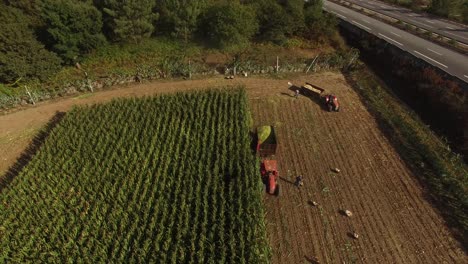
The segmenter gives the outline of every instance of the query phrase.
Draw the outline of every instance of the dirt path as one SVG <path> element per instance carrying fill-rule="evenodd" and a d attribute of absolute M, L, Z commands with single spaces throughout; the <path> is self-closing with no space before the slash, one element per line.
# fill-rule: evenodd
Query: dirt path
<path fill-rule="evenodd" d="M 68 111 L 72 106 L 109 101 L 113 98 L 150 95 L 154 94 L 237 84 L 246 84 L 255 125 L 270 124 L 276 125 L 279 145 L 278 156 L 281 179 L 281 194 L 280 198 L 264 195 L 267 209 L 267 227 L 270 240 L 274 252 L 273 263 L 313 263 L 314 258 L 323 263 L 467 263 L 468 259 L 458 243 L 451 236 L 442 219 L 425 199 L 424 192 L 414 177 L 378 128 L 377 124 L 340 74 L 326 73 L 309 77 L 308 81 L 335 92 L 341 100 L 344 110 L 339 113 L 327 113 L 314 101 L 304 97 L 295 100 L 287 87 L 288 80 L 253 78 L 226 80 L 219 78 L 204 80 L 146 83 L 87 95 L 47 102 L 9 114 L 0 116 L 0 175 L 4 174 L 30 142 L 35 133 L 49 121 L 57 111 Z M 304 175 L 305 185 L 298 190 L 292 183 L 298 174 Z M 344 209 L 352 210 L 353 216 L 349 218 L 339 212 Z M 354 231 L 361 236 L 356 240 L 352 239 L 348 233 Z M 305 77 L 298 77 L 293 82 L 300 84 L 305 81 Z M 333 173 L 329 168 L 340 167 L 341 173 Z M 318 206 L 310 206 L 311 201 L 318 201 Z"/>

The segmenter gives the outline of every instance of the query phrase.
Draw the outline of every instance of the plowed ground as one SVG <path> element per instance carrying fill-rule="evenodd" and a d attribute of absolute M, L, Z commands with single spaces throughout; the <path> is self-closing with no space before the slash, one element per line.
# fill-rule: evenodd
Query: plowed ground
<path fill-rule="evenodd" d="M 0 116 L 0 175 L 15 162 L 20 153 L 26 148 L 35 132 L 41 127 L 58 111 L 68 111 L 73 105 L 104 102 L 116 97 L 139 96 L 233 84 L 244 84 L 249 95 L 254 125 L 275 124 L 279 145 L 276 156 L 280 167 L 280 197 L 265 195 L 267 230 L 273 251 L 273 263 L 370 263 L 467 263 L 468 259 L 458 242 L 452 237 L 443 220 L 425 198 L 426 193 L 379 129 L 375 120 L 367 111 L 355 92 L 349 86 L 341 74 L 325 73 L 306 77 L 300 76 L 291 81 L 299 85 L 307 80 L 334 92 L 340 98 L 343 108 L 340 113 L 330 113 L 324 110 L 318 102 L 305 97 L 293 98 L 285 80 L 254 78 L 227 80 L 217 78 L 206 80 L 170 82 L 155 82 L 96 93 L 88 97 L 67 98 L 52 102 L 41 103 L 34 107 Z M 292 183 L 298 174 L 304 175 L 304 186 L 299 189 Z M 352 211 L 353 217 L 346 217 L 339 212 L 345 209 Z M 359 233 L 359 239 L 350 238 L 350 232 Z M 330 168 L 340 168 L 341 173 L 333 173 Z M 311 206 L 312 201 L 318 202 L 318 206 Z"/>

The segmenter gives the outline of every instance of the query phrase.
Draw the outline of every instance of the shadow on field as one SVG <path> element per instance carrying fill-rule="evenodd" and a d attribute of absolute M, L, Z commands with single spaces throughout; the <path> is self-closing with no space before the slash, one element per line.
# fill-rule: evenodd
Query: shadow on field
<path fill-rule="evenodd" d="M 280 176 L 279 178 L 282 182 L 283 181 L 292 185 L 295 185 L 295 183 L 287 179 Z"/>
<path fill-rule="evenodd" d="M 15 163 L 15 164 L 10 167 L 3 177 L 0 178 L 0 192 L 10 184 L 14 179 L 30 161 L 40 148 L 43 144 L 50 133 L 63 118 L 65 116 L 65 112 L 61 112 L 57 111 L 55 115 L 51 118 L 44 128 L 34 137 L 30 145 L 26 149 L 20 156 Z"/>
<path fill-rule="evenodd" d="M 251 131 L 249 132 L 250 140 L 250 148 L 252 152 L 252 155 L 256 155 L 257 153 L 257 149 L 258 137 L 256 132 L 255 131 Z"/>
<path fill-rule="evenodd" d="M 310 91 L 309 91 L 305 88 L 294 85 L 293 85 L 288 88 L 288 89 L 295 93 L 296 90 L 299 90 L 300 97 L 299 95 L 298 100 L 302 98 L 306 98 L 319 105 L 321 109 L 328 112 L 328 110 L 326 106 L 322 100 L 321 101 L 320 95 L 316 94 L 310 94 Z M 311 84 L 313 87 L 318 88 L 320 87 Z M 294 97 L 294 95 L 289 95 L 292 97 Z M 281 94 L 285 94 L 286 96 L 286 92 Z"/>
<path fill-rule="evenodd" d="M 293 96 L 295 95 L 287 93 L 283 92 L 282 92 L 279 94 L 291 97 L 295 97 Z"/>
<path fill-rule="evenodd" d="M 316 259 L 318 258 L 313 256 L 313 257 L 304 256 L 306 260 L 307 261 L 312 264 L 318 264 L 320 263 L 318 259 Z"/>

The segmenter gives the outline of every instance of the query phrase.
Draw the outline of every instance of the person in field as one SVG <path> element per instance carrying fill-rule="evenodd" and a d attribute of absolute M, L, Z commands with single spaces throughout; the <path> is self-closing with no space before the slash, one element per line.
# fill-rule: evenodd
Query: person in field
<path fill-rule="evenodd" d="M 303 177 L 304 176 L 300 175 L 296 177 L 295 186 L 299 188 L 299 187 L 303 186 Z"/>
<path fill-rule="evenodd" d="M 294 97 L 297 99 L 298 99 L 300 93 L 298 88 L 297 90 L 296 88 Z"/>

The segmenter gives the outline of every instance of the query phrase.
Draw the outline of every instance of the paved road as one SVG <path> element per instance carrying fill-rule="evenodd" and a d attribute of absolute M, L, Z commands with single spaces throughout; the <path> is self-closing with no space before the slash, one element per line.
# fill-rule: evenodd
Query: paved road
<path fill-rule="evenodd" d="M 417 13 L 409 9 L 402 7 L 397 7 L 383 2 L 372 0 L 345 0 L 347 1 L 366 8 L 386 15 L 419 27 L 446 37 L 451 38 L 463 43 L 468 44 L 468 27 L 465 25 L 455 23 L 423 13 Z"/>
<path fill-rule="evenodd" d="M 324 1 L 324 9 L 329 12 L 333 13 L 341 19 L 351 23 L 362 29 L 367 31 L 406 51 L 423 60 L 468 83 L 468 56 L 463 55 L 419 37 L 380 21 L 364 15 L 360 13 L 328 1 Z"/>

